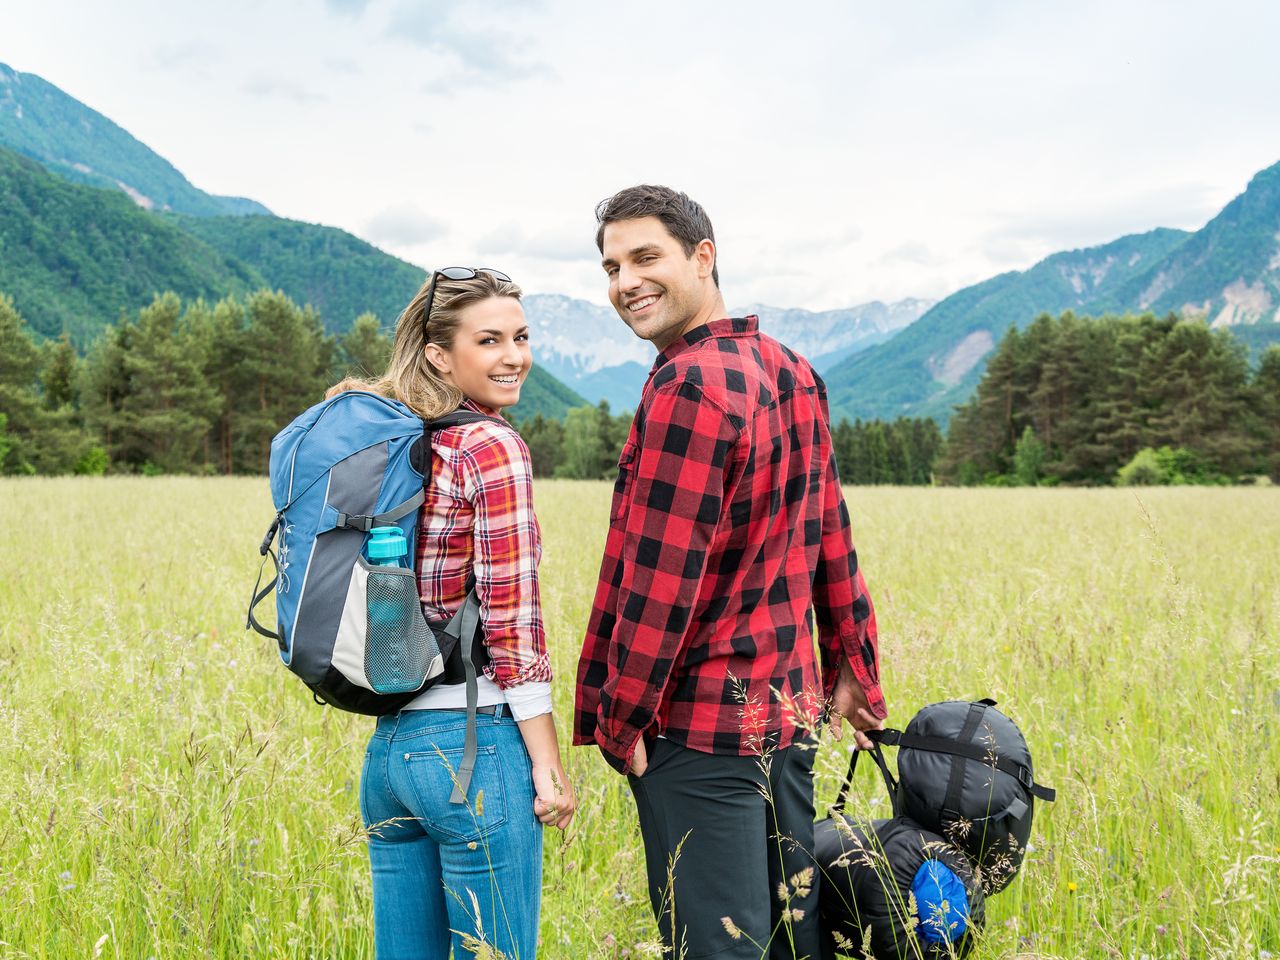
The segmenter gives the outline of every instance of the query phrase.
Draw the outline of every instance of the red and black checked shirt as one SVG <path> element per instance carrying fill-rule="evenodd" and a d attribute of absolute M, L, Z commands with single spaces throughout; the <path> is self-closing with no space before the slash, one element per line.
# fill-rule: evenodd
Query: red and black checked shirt
<path fill-rule="evenodd" d="M 831 449 L 825 388 L 808 363 L 778 342 L 759 333 L 757 318 L 716 320 L 691 332 L 659 354 L 648 380 L 619 464 L 605 553 L 578 671 L 574 743 L 598 743 L 610 765 L 624 772 L 642 734 L 660 735 L 702 752 L 743 755 L 760 751 L 763 742 L 787 747 L 802 729 L 797 713 L 813 720 L 833 688 L 839 659 L 847 657 L 874 713 L 887 715 L 879 680 L 875 619 L 851 541 L 849 521 Z M 815 612 L 822 665 L 816 662 L 812 629 Z"/>
<path fill-rule="evenodd" d="M 484 421 L 438 430 L 432 434 L 432 475 L 421 511 L 416 559 L 420 594 L 428 620 L 449 619 L 465 599 L 468 574 L 474 570 L 486 645 L 491 659 L 484 672 L 502 688 L 530 681 L 552 680 L 541 614 L 537 567 L 541 552 L 540 532 L 533 510 L 532 468 L 527 446 L 512 426 Z M 466 399 L 461 407 L 495 417 L 497 413 Z"/>

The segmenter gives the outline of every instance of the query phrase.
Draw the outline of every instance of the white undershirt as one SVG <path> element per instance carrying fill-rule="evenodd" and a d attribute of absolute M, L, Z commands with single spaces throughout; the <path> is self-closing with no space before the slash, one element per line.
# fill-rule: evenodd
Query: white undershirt
<path fill-rule="evenodd" d="M 545 681 L 532 681 L 511 686 L 504 690 L 481 673 L 477 678 L 478 696 L 477 706 L 488 706 L 503 703 L 508 704 L 513 718 L 518 721 L 526 720 L 552 711 L 552 703 L 550 683 Z M 401 709 L 407 710 L 434 709 L 457 709 L 466 707 L 466 683 L 444 685 L 438 684 L 428 689 Z"/>

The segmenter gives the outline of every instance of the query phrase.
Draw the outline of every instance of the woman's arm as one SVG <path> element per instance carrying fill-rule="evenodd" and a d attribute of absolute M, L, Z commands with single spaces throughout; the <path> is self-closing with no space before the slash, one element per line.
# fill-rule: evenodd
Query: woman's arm
<path fill-rule="evenodd" d="M 576 807 L 575 794 L 562 765 L 553 715 L 544 713 L 517 723 L 532 763 L 532 777 L 535 791 L 534 814 L 544 824 L 566 829 L 573 817 Z"/>

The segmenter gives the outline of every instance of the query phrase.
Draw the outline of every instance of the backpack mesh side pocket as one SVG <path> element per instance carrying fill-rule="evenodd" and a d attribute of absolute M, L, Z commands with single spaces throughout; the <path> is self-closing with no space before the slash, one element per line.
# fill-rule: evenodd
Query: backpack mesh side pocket
<path fill-rule="evenodd" d="M 437 642 L 422 613 L 416 580 L 411 570 L 395 567 L 370 567 L 367 576 L 367 625 L 365 647 L 365 672 L 372 690 L 381 694 L 405 693 L 419 690 L 443 669 L 442 657 Z"/>

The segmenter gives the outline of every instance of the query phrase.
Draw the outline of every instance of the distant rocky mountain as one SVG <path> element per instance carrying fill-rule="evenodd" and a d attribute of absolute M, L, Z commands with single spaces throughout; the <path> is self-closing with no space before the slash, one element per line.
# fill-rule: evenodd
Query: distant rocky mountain
<path fill-rule="evenodd" d="M 1232 327 L 1253 350 L 1280 339 L 1280 170 L 1278 163 L 1255 176 L 1246 190 L 1198 232 L 1158 229 L 1097 247 L 1055 254 L 1025 271 L 1002 274 L 947 297 L 890 340 L 838 363 L 826 374 L 834 416 L 863 417 L 931 416 L 947 421 L 953 406 L 967 398 L 980 378 L 988 354 L 1009 326 L 1026 327 L 1039 313 L 1178 312 L 1186 316 L 1201 316 L 1217 327 Z"/>
<path fill-rule="evenodd" d="M 535 361 L 592 402 L 607 400 L 613 410 L 634 409 L 655 354 L 651 345 L 635 337 L 612 308 L 560 295 L 531 295 L 525 298 L 525 310 L 530 322 Z M 757 305 L 730 310 L 731 316 L 758 314 L 762 330 L 788 344 L 822 370 L 853 353 L 884 340 L 915 320 L 932 305 L 931 301 L 910 299 L 887 305 L 876 302 L 846 309 L 817 312 Z"/>
<path fill-rule="evenodd" d="M 271 213 L 264 205 L 244 198 L 211 195 L 194 187 L 177 169 L 114 122 L 34 74 L 19 72 L 0 62 L 0 143 L 35 160 L 70 180 L 123 191 L 141 208 L 157 211 L 173 211 L 203 216 Z"/>
<path fill-rule="evenodd" d="M 876 301 L 853 307 L 817 312 L 794 308 L 788 309 L 757 304 L 730 310 L 732 316 L 759 315 L 762 330 L 787 345 L 810 361 L 821 373 L 847 357 L 888 339 L 920 318 L 936 301 L 909 298 L 889 304 Z"/>

